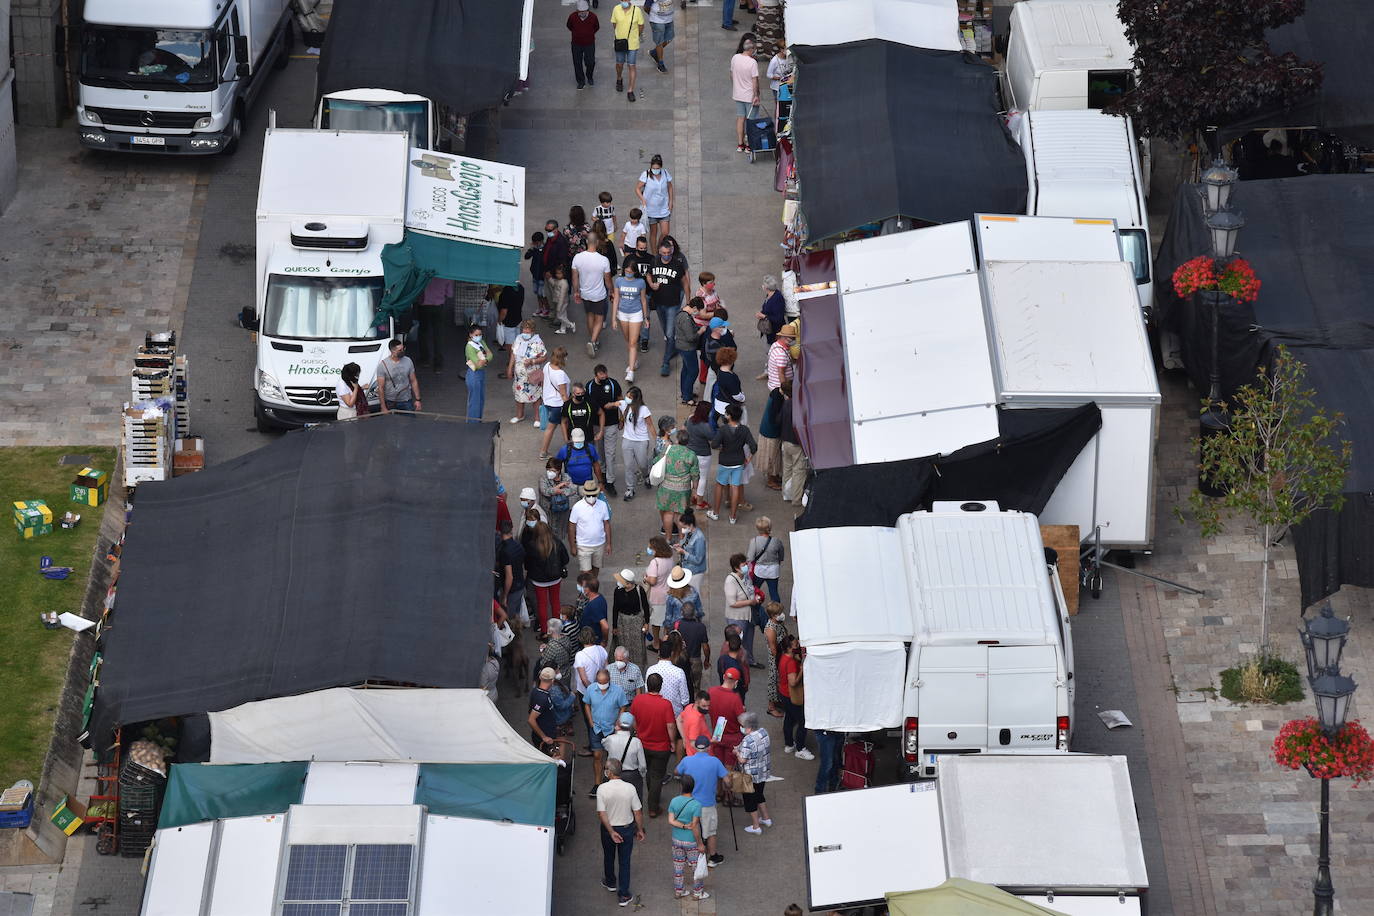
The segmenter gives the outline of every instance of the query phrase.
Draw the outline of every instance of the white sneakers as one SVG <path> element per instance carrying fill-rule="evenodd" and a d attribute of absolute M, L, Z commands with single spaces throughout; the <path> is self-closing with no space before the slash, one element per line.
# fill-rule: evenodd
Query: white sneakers
<path fill-rule="evenodd" d="M 794 748 L 789 745 L 784 745 L 784 752 L 787 754 L 791 754 L 794 752 Z"/>
<path fill-rule="evenodd" d="M 804 747 L 797 750 L 795 754 L 796 758 L 800 760 L 809 761 L 814 760 L 815 758 L 814 754 Z"/>
<path fill-rule="evenodd" d="M 761 835 L 763 831 L 762 828 L 751 826 L 753 825 L 749 825 L 744 828 L 744 832 L 755 835 Z"/>

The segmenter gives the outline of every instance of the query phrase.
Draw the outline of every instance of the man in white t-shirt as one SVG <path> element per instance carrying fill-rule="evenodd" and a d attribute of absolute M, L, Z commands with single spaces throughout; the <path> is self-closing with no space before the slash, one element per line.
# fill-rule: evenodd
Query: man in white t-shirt
<path fill-rule="evenodd" d="M 674 0 L 653 0 L 648 17 L 654 43 L 654 47 L 649 52 L 650 57 L 654 60 L 660 72 L 667 72 L 664 54 L 666 47 L 674 38 L 674 21 L 675 15 Z"/>
<path fill-rule="evenodd" d="M 608 655 L 604 647 L 596 642 L 596 635 L 589 629 L 583 629 L 581 636 L 582 648 L 575 655 L 573 664 L 572 681 L 573 688 L 578 695 L 579 710 L 588 689 L 596 683 L 598 673 L 606 667 Z M 594 750 L 593 746 L 590 722 L 580 712 L 573 717 L 582 719 L 588 726 L 588 750 Z"/>
<path fill-rule="evenodd" d="M 606 560 L 611 556 L 611 529 L 609 508 L 600 498 L 600 486 L 594 478 L 585 482 L 581 489 L 581 497 L 571 509 L 569 516 L 569 537 L 572 552 L 578 557 L 580 571 L 592 573 L 595 577 Z"/>
<path fill-rule="evenodd" d="M 606 322 L 608 290 L 612 282 L 609 260 L 597 251 L 589 249 L 577 254 L 571 261 L 573 275 L 572 286 L 574 301 L 582 304 L 586 312 L 589 335 L 587 346 L 588 358 L 594 358 L 599 347 L 599 336 Z"/>

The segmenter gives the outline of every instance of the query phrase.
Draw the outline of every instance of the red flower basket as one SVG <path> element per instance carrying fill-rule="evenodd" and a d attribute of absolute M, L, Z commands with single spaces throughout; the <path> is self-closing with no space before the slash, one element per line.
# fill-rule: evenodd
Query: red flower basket
<path fill-rule="evenodd" d="M 1314 778 L 1350 778 L 1356 786 L 1374 779 L 1374 740 L 1357 719 L 1348 723 L 1330 739 L 1326 737 L 1315 717 L 1289 721 L 1281 729 L 1274 742 L 1274 759 L 1280 765 L 1293 769 L 1306 768 Z"/>
<path fill-rule="evenodd" d="M 1201 290 L 1213 290 L 1223 292 L 1242 302 L 1254 301 L 1258 295 L 1261 284 L 1251 265 L 1243 258 L 1235 258 L 1223 265 L 1219 272 L 1215 260 L 1207 256 L 1198 256 L 1179 265 L 1172 277 L 1175 293 L 1182 298 L 1186 298 Z"/>

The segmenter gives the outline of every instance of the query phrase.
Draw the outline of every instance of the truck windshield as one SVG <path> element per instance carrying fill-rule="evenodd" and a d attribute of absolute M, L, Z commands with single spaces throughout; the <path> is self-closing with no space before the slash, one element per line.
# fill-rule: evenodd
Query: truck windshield
<path fill-rule="evenodd" d="M 1139 229 L 1124 229 L 1119 232 L 1126 261 L 1132 266 L 1137 285 L 1144 284 L 1150 282 L 1150 253 L 1145 232 Z"/>
<path fill-rule="evenodd" d="M 217 72 L 213 42 L 209 31 L 136 28 L 87 25 L 82 33 L 81 76 L 95 81 L 126 86 L 132 84 L 175 90 L 184 87 L 203 87 L 216 85 Z"/>
<path fill-rule="evenodd" d="M 331 98 L 323 98 L 320 128 L 338 130 L 381 131 L 409 131 L 411 146 L 426 149 L 430 148 L 427 111 L 428 103 L 420 101 L 398 102 L 377 102 Z"/>
<path fill-rule="evenodd" d="M 383 294 L 383 279 L 379 277 L 312 277 L 272 274 L 268 281 L 265 311 L 262 322 L 262 333 L 267 337 L 302 339 L 376 339 L 383 336 L 386 328 L 374 328 L 374 318 Z"/>

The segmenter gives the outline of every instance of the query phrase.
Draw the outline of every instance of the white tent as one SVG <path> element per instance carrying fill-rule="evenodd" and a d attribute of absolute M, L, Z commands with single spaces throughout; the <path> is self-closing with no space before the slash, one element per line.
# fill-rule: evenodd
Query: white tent
<path fill-rule="evenodd" d="M 868 39 L 880 39 L 910 46 L 936 50 L 960 50 L 958 10 L 955 0 L 788 0 L 785 11 L 785 28 L 789 45 L 829 45 Z"/>
<path fill-rule="evenodd" d="M 210 762 L 217 764 L 314 760 L 329 761 L 391 761 L 491 763 L 548 763 L 547 759 L 508 725 L 482 689 L 440 689 L 334 688 L 301 695 L 249 703 L 209 715 L 211 730 Z"/>

